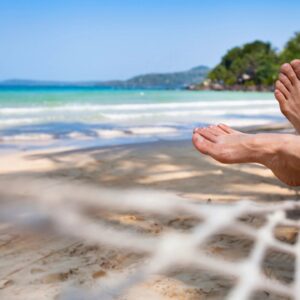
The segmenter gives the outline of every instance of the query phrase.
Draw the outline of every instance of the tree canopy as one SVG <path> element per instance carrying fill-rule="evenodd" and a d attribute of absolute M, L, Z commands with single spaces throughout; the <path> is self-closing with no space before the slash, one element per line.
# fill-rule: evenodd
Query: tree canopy
<path fill-rule="evenodd" d="M 300 59 L 300 32 L 297 32 L 294 37 L 287 42 L 284 49 L 280 55 L 280 58 L 281 62 L 285 62 L 290 61 L 297 58 Z"/>
<path fill-rule="evenodd" d="M 251 43 L 248 43 L 240 47 L 235 47 L 228 51 L 219 64 L 209 73 L 208 78 L 214 83 L 218 83 L 226 88 L 235 87 L 260 87 L 267 88 L 272 86 L 278 74 L 280 63 L 288 61 L 288 62 L 296 58 L 300 58 L 300 33 L 296 33 L 294 37 L 289 40 L 282 52 L 278 53 L 270 43 L 261 41 L 255 41 Z"/>

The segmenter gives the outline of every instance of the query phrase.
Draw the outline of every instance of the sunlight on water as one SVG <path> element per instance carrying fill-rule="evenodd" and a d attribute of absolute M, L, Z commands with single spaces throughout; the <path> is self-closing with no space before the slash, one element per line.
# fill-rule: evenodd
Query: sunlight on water
<path fill-rule="evenodd" d="M 206 92 L 143 90 L 112 90 L 92 88 L 62 88 L 0 88 L 0 125 L 2 140 L 6 142 L 28 141 L 49 140 L 69 145 L 80 140 L 82 146 L 118 144 L 160 139 L 190 138 L 192 127 L 222 122 L 234 126 L 245 126 L 266 124 L 282 120 L 277 104 L 271 93 L 217 92 Z"/>

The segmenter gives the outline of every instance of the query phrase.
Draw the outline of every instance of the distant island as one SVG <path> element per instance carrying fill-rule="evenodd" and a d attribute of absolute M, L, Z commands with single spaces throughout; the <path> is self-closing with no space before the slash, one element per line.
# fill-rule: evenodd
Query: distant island
<path fill-rule="evenodd" d="M 202 82 L 206 78 L 209 71 L 209 68 L 205 66 L 199 66 L 186 71 L 170 73 L 155 73 L 136 76 L 127 80 L 99 81 L 86 81 L 76 82 L 54 81 L 46 81 L 30 80 L 16 79 L 0 81 L 0 87 L 97 87 L 119 89 L 185 89 L 192 85 L 196 85 Z"/>
<path fill-rule="evenodd" d="M 281 64 L 285 62 L 289 62 L 294 59 L 300 58 L 300 32 L 299 32 L 287 42 L 284 48 L 281 52 L 277 52 L 275 48 L 270 43 L 261 41 L 255 41 L 251 43 L 248 43 L 240 47 L 235 47 L 229 50 L 221 60 L 219 64 L 209 72 L 207 79 L 195 85 L 191 85 L 188 89 L 195 90 L 232 90 L 255 91 L 269 91 L 273 90 L 275 82 L 278 76 L 278 72 Z"/>

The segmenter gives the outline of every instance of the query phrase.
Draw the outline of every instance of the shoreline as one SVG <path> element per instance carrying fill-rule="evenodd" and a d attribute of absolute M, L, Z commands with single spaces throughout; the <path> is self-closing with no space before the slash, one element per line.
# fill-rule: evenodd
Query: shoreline
<path fill-rule="evenodd" d="M 87 149 L 91 149 L 135 145 L 171 141 L 187 141 L 191 139 L 186 134 L 173 135 L 151 136 L 145 137 L 132 134 L 127 137 L 118 137 L 122 131 L 122 130 L 116 131 L 111 134 L 117 135 L 116 138 L 104 138 L 92 139 L 84 138 L 78 134 L 72 136 L 74 139 L 56 139 L 52 138 L 46 139 L 44 134 L 41 135 L 41 139 L 35 138 L 37 139 L 31 141 L 23 138 L 22 140 L 14 139 L 9 142 L 9 140 L 4 140 L 0 138 L 0 155 L 6 153 L 24 151 L 51 151 L 57 149 L 63 149 L 67 148 L 71 150 L 76 149 L 82 150 Z M 293 132 L 291 125 L 287 122 L 275 122 L 264 125 L 238 126 L 231 126 L 235 129 L 246 133 L 271 132 L 277 131 L 282 132 Z M 151 128 L 149 126 L 139 129 L 136 126 L 137 133 L 146 132 L 156 132 L 157 128 L 155 127 Z M 126 130 L 122 132 L 125 134 Z M 190 130 L 192 133 L 192 128 Z"/>
<path fill-rule="evenodd" d="M 8 151 L 0 154 L 0 180 L 6 177 L 25 177 L 26 173 L 46 177 L 52 173 L 54 174 L 50 176 L 67 177 L 73 178 L 73 175 L 80 173 L 79 179 L 88 175 L 89 180 L 94 180 L 89 173 L 91 171 L 89 164 L 93 166 L 93 172 L 98 170 L 97 183 L 105 185 L 110 182 L 109 186 L 120 187 L 125 185 L 134 186 L 134 181 L 138 182 L 137 186 L 143 186 L 142 182 L 150 182 L 145 184 L 151 188 L 165 188 L 163 181 L 159 183 L 159 175 L 155 180 L 155 173 L 151 176 L 156 183 L 152 186 L 149 179 L 139 180 L 138 177 L 141 173 L 145 178 L 149 175 L 147 170 L 147 166 L 151 166 L 151 158 L 158 162 L 158 169 L 160 169 L 160 165 L 164 166 L 165 162 L 171 161 L 171 163 L 166 163 L 171 170 L 178 170 L 179 174 L 183 170 L 183 177 L 192 178 L 201 172 L 204 163 L 208 169 L 214 169 L 212 173 L 222 171 L 233 169 L 238 170 L 247 169 L 252 164 L 232 165 L 223 165 L 205 156 L 200 154 L 193 148 L 191 139 L 183 139 L 181 140 L 162 140 L 129 144 L 98 147 L 99 146 L 81 148 L 71 147 L 49 148 L 45 149 L 22 151 Z M 289 124 L 274 124 L 265 126 L 241 128 L 245 133 L 273 132 L 286 132 L 293 133 Z M 273 177 L 270 171 L 263 167 L 250 167 L 256 172 Z M 128 179 L 121 174 L 129 173 L 131 178 L 133 175 L 135 179 L 129 184 Z M 116 179 L 111 181 L 104 179 L 106 172 L 107 172 Z M 280 186 L 284 186 L 277 179 L 273 178 Z M 188 166 L 186 170 L 180 166 L 182 164 Z M 120 163 L 122 172 L 118 174 L 119 165 Z M 180 186 L 175 185 L 174 188 L 178 189 Z M 231 179 L 226 176 L 225 181 Z M 171 183 L 168 189 L 172 189 Z M 108 164 L 112 167 L 107 169 Z M 287 190 L 291 188 L 286 187 Z M 141 167 L 144 166 L 145 170 Z"/>

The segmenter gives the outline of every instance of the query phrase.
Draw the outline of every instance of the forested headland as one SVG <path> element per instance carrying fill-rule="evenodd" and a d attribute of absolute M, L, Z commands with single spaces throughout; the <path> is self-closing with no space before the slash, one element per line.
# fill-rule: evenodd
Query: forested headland
<path fill-rule="evenodd" d="M 229 50 L 222 58 L 220 63 L 209 72 L 207 79 L 197 85 L 189 87 L 192 89 L 233 90 L 253 90 L 257 91 L 272 90 L 276 79 L 278 76 L 278 71 L 282 63 L 287 62 L 300 57 L 300 32 L 298 32 L 288 41 L 283 49 L 279 52 L 270 42 L 256 41 L 245 44 L 239 47 L 235 47 Z"/>

